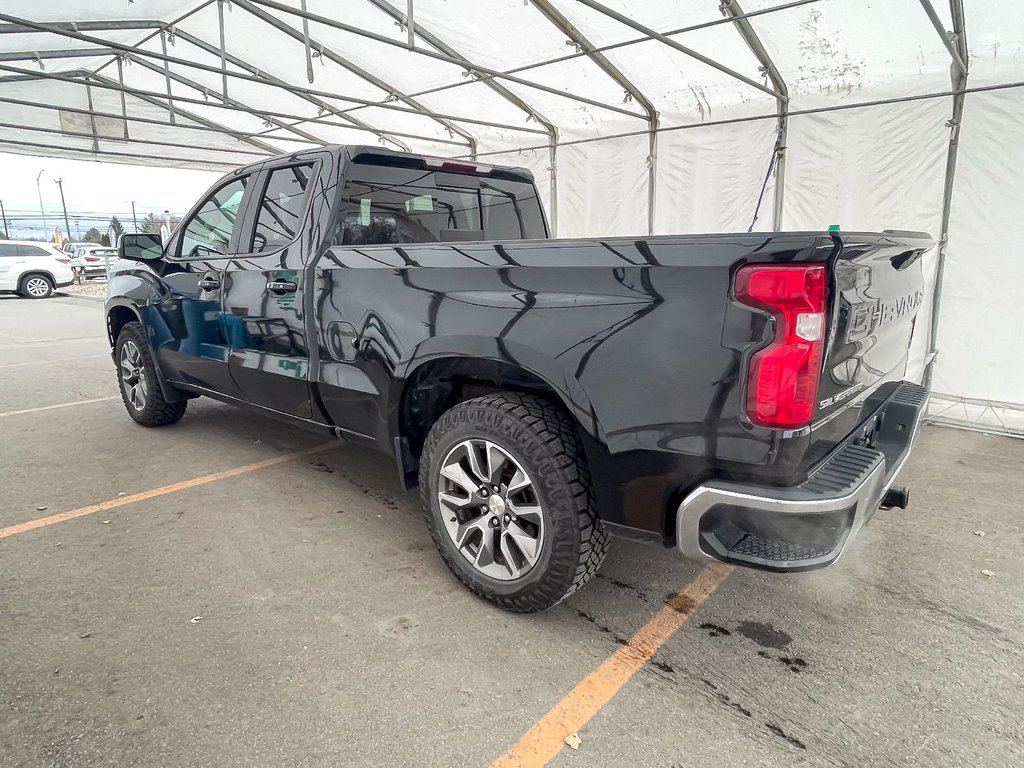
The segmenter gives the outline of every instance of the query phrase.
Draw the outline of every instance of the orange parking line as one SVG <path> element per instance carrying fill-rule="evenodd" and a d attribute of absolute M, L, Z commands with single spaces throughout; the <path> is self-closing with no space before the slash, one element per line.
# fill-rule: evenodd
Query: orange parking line
<path fill-rule="evenodd" d="M 95 398 L 46 406 L 10 411 L 0 413 L 0 418 L 24 414 L 63 408 L 87 404 L 121 399 L 120 396 L 109 396 L 107 397 Z"/>
<path fill-rule="evenodd" d="M 491 768 L 541 768 L 557 755 L 564 745 L 565 738 L 583 727 L 664 644 L 687 620 L 733 570 L 732 566 L 710 565 L 673 598 L 622 646 L 583 680 L 512 747 L 492 764 Z"/>
<path fill-rule="evenodd" d="M 161 496 L 283 463 L 310 454 L 320 452 L 339 445 L 337 441 L 277 456 L 231 469 L 209 474 L 134 494 L 32 520 L 0 529 L 0 539 L 70 520 Z"/>

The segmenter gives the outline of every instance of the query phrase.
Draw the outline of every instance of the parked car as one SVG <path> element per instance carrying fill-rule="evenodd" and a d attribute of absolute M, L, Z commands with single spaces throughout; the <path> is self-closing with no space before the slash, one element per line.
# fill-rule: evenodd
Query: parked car
<path fill-rule="evenodd" d="M 33 241 L 19 241 L 5 240 L 0 242 L 0 292 L 15 292 L 22 296 L 35 299 L 49 297 L 56 288 L 71 285 L 73 278 L 69 256 L 51 244 Z"/>
<path fill-rule="evenodd" d="M 81 275 L 86 278 L 93 277 L 105 277 L 107 273 L 107 262 L 113 264 L 118 258 L 117 249 L 94 244 L 77 246 L 71 259 L 71 264 L 73 268 L 80 270 Z"/>
<path fill-rule="evenodd" d="M 327 147 L 242 167 L 215 184 L 163 244 L 158 235 L 126 235 L 109 291 L 107 325 L 123 401 L 131 418 L 145 426 L 169 425 L 183 417 L 189 398 L 204 395 L 290 420 L 390 454 L 406 487 L 419 485 L 428 528 L 449 569 L 474 592 L 512 612 L 547 609 L 593 577 L 613 535 L 675 548 L 688 558 L 775 571 L 803 571 L 832 564 L 880 506 L 906 506 L 908 494 L 893 484 L 911 449 L 928 393 L 903 378 L 916 315 L 925 297 L 920 257 L 933 243 L 923 232 L 796 232 L 552 239 L 529 171 L 417 156 L 367 147 Z"/>

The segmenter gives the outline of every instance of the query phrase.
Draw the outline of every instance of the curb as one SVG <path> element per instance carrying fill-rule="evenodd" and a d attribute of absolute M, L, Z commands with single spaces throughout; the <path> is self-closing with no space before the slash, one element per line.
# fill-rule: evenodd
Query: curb
<path fill-rule="evenodd" d="M 76 300 L 104 303 L 105 301 L 104 297 L 89 296 L 65 293 L 59 291 L 55 291 L 53 296 L 63 298 L 68 298 Z"/>

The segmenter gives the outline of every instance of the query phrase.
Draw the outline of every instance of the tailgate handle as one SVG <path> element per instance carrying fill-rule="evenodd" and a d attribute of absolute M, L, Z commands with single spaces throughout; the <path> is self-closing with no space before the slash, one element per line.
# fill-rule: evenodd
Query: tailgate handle
<path fill-rule="evenodd" d="M 294 293 L 297 289 L 297 283 L 290 281 L 275 280 L 267 282 L 267 290 L 273 293 L 277 294 Z"/>
<path fill-rule="evenodd" d="M 220 288 L 221 284 L 219 280 L 215 278 L 206 277 L 198 280 L 198 287 L 203 290 L 210 291 Z"/>

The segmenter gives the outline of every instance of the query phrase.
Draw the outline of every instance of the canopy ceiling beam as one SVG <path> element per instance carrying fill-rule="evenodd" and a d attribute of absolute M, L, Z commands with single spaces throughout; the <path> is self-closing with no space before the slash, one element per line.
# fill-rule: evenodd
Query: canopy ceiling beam
<path fill-rule="evenodd" d="M 36 32 L 50 32 L 100 46 L 108 46 L 119 51 L 184 67 L 210 72 L 219 76 L 223 73 L 220 67 L 190 61 L 158 52 L 151 51 L 69 31 L 51 29 L 45 25 L 16 17 L 0 12 L 0 20 L 23 25 Z M 310 89 L 289 85 L 289 90 L 319 97 L 339 100 L 381 109 L 413 114 L 423 114 L 412 107 L 359 98 L 327 91 Z M 525 133 L 545 134 L 547 131 L 459 115 L 451 115 L 434 112 L 437 117 L 465 123 L 483 125 Z M 229 77 L 267 85 L 266 80 L 256 76 L 241 72 L 228 71 Z M 31 74 L 22 70 L 21 74 Z M 417 47 L 418 52 L 425 50 Z"/>
<path fill-rule="evenodd" d="M 174 81 L 191 88 L 201 93 L 207 93 L 221 101 L 224 105 L 233 107 L 267 123 L 275 125 L 315 144 L 325 145 L 331 142 L 298 128 L 290 128 L 283 122 L 276 117 L 272 117 L 241 102 L 182 75 L 168 70 L 166 75 Z M 161 68 L 157 65 L 138 57 L 133 54 L 128 54 L 125 59 L 156 72 L 160 72 Z"/>
<path fill-rule="evenodd" d="M 603 54 L 595 50 L 596 46 L 574 25 L 554 7 L 550 0 L 530 0 L 543 16 L 582 50 L 589 53 L 588 58 L 626 92 L 627 96 L 635 101 L 643 108 L 649 127 L 649 152 L 647 160 L 648 172 L 648 234 L 653 234 L 655 214 L 657 170 L 657 131 L 659 118 L 657 110 L 647 97 Z"/>
<path fill-rule="evenodd" d="M 171 108 L 164 94 L 148 92 L 122 85 L 106 77 L 87 70 L 78 70 L 65 74 L 45 73 L 47 72 L 30 73 L 5 65 L 0 65 L 0 71 L 15 71 L 19 77 L 12 78 L 4 77 L 0 79 L 0 83 L 26 79 L 39 80 L 54 80 L 80 86 L 111 90 L 131 95 L 169 112 Z M 179 109 L 178 113 L 185 118 L 201 124 L 206 125 L 226 134 L 239 132 L 202 117 Z M 249 138 L 240 139 L 272 155 L 281 153 L 279 149 L 263 142 Z M 209 106 L 223 106 L 192 99 L 179 100 Z M 80 75 L 87 79 L 76 78 L 71 75 Z"/>
<path fill-rule="evenodd" d="M 57 49 L 34 51 L 18 51 L 0 52 L 0 62 L 25 61 L 37 61 L 57 59 L 76 58 L 117 55 L 117 51 L 107 48 L 80 48 L 78 49 Z"/>
<path fill-rule="evenodd" d="M 390 142 L 403 151 L 410 152 L 409 146 L 390 136 L 397 135 L 376 128 L 357 118 L 345 115 L 343 111 L 330 105 L 324 100 L 312 97 L 306 94 L 293 91 L 294 95 L 314 105 L 339 117 L 357 128 L 374 134 L 380 139 Z M 281 88 L 291 90 L 291 86 L 281 79 L 267 73 L 240 57 L 225 52 L 226 61 L 252 74 L 263 78 Z M 183 30 L 177 30 L 176 36 L 197 47 L 209 53 L 213 54 L 217 52 L 216 47 L 202 39 Z M 419 135 L 402 134 L 409 138 L 436 141 Z"/>
<path fill-rule="evenodd" d="M 966 77 L 968 68 L 965 58 L 958 49 L 957 34 L 956 29 L 951 33 L 946 31 L 943 24 L 930 0 L 919 0 L 922 6 L 950 55 L 961 76 Z M 956 25 L 956 18 L 954 13 L 954 28 Z"/>
<path fill-rule="evenodd" d="M 406 51 L 410 50 L 404 42 L 341 22 L 331 18 L 301 10 L 272 0 L 238 0 L 249 5 L 256 4 L 323 24 L 327 26 Z M 637 118 L 644 119 L 644 115 L 613 105 L 608 104 L 564 91 L 537 82 L 515 77 L 499 71 L 476 65 L 470 74 L 475 76 L 480 73 L 539 90 L 564 98 Z M 463 66 L 458 60 L 441 52 L 423 47 L 416 47 L 411 49 L 414 53 L 451 64 Z"/>
<path fill-rule="evenodd" d="M 50 128 L 39 126 L 31 126 L 4 122 L 0 122 L 0 128 L 12 129 L 30 132 L 59 135 L 67 137 L 89 139 L 93 141 L 94 152 L 100 150 L 98 141 L 108 141 L 120 143 L 142 144 L 183 149 L 197 149 L 196 145 L 162 140 L 131 137 L 109 136 L 96 132 L 89 133 L 69 131 L 59 128 Z M 254 150 L 216 147 L 205 145 L 201 148 L 208 152 L 240 155 L 244 155 L 251 158 L 257 155 L 266 157 L 266 153 L 261 153 Z"/>
<path fill-rule="evenodd" d="M 73 75 L 78 75 L 88 78 L 97 77 L 96 73 L 84 69 L 66 73 L 34 72 L 6 65 L 0 64 L 0 71 L 14 72 L 13 76 L 0 77 L 0 83 L 49 79 L 83 86 L 90 83 L 94 86 L 146 99 L 158 99 L 160 108 L 169 109 L 166 93 L 149 91 L 119 84 L 105 77 L 100 76 L 100 81 L 80 79 Z M 327 126 L 352 130 L 360 130 L 349 124 L 332 121 L 322 117 L 312 118 L 269 110 L 261 108 L 256 116 L 261 119 L 265 116 L 271 116 L 286 120 L 293 120 L 299 123 L 307 122 Z M 239 108 L 214 101 L 183 96 L 175 94 L 174 99 L 179 104 L 193 104 L 206 107 L 246 113 L 252 116 L 254 111 L 249 108 Z M 396 133 L 395 134 L 443 144 L 467 145 L 439 138 Z M 213 92 L 202 85 L 200 90 L 209 93 Z M 260 133 L 248 134 L 256 138 Z M 545 133 L 533 129 L 532 133 Z M 178 109 L 181 114 L 186 114 Z"/>
<path fill-rule="evenodd" d="M 549 152 L 551 197 L 550 214 L 553 227 L 557 233 L 557 156 L 558 131 L 554 123 L 501 83 L 493 79 L 488 79 L 483 83 L 501 97 L 527 114 L 527 119 L 534 119 L 547 130 L 550 144 Z M 476 67 L 470 60 L 420 24 L 415 24 L 416 35 L 442 53 L 458 61 L 472 71 Z M 367 0 L 374 6 L 409 29 L 411 33 L 415 23 L 410 13 L 413 0 L 409 0 L 407 13 L 403 14 L 386 0 Z"/>
<path fill-rule="evenodd" d="M 159 28 L 164 26 L 162 22 L 154 20 L 105 20 L 101 21 L 57 21 L 45 22 L 46 26 L 52 29 L 57 33 L 66 32 L 84 32 L 122 30 L 137 30 Z M 33 33 L 39 31 L 33 27 L 15 22 L 11 23 L 0 24 L 0 34 Z"/>
<path fill-rule="evenodd" d="M 938 354 L 937 341 L 939 325 L 941 297 L 945 263 L 948 244 L 949 225 L 962 118 L 967 87 L 968 70 L 951 67 L 951 75 L 953 90 L 952 115 L 948 123 L 950 134 L 945 171 L 940 231 L 937 250 L 936 271 L 931 307 L 928 350 L 926 357 L 925 387 L 930 389 L 936 360 Z M 967 43 L 963 0 L 949 0 L 953 27 L 953 35 L 959 60 L 963 62 L 970 61 Z"/>
<path fill-rule="evenodd" d="M 356 64 L 325 45 L 316 41 L 311 36 L 306 38 L 311 46 L 317 49 L 323 58 L 326 58 L 385 92 L 393 95 L 420 113 L 437 122 L 454 135 L 462 136 L 468 143 L 471 157 L 475 156 L 477 151 L 477 139 L 453 121 L 439 116 L 431 109 L 415 99 L 405 95 L 393 85 Z M 271 26 L 300 42 L 304 42 L 304 34 L 289 24 L 249 2 L 248 0 L 232 0 L 236 5 Z"/>
<path fill-rule="evenodd" d="M 92 157 L 101 156 L 122 158 L 140 165 L 152 164 L 153 159 L 151 155 L 116 152 L 104 150 L 95 151 L 91 149 L 71 146 L 55 147 L 51 144 L 30 142 L 0 138 L 0 147 L 22 147 L 34 150 L 44 150 L 52 155 L 55 152 L 68 152 L 86 154 Z M 223 170 L 229 170 L 237 167 L 237 163 L 194 160 L 186 159 L 177 159 L 177 163 L 185 163 L 190 165 Z M 34 151 L 28 154 L 40 154 Z"/>
<path fill-rule="evenodd" d="M 762 84 L 674 40 L 667 35 L 658 32 L 638 22 L 623 14 L 613 10 L 594 0 L 576 0 L 579 2 L 608 17 L 649 37 L 677 51 L 697 60 L 710 67 L 728 75 L 751 87 L 780 99 L 786 97 L 777 91 Z"/>
<path fill-rule="evenodd" d="M 776 143 L 774 149 L 775 184 L 773 192 L 773 230 L 778 231 L 782 230 L 789 101 L 788 89 L 783 77 L 768 53 L 748 18 L 743 12 L 737 0 L 723 0 L 722 5 L 723 12 L 729 15 L 735 22 L 735 27 L 763 69 L 778 94 L 777 101 L 778 122 Z"/>
<path fill-rule="evenodd" d="M 118 91 L 123 94 L 127 94 L 165 110 L 172 116 L 174 107 L 167 102 L 166 98 L 159 94 L 155 95 L 120 84 L 105 76 L 94 72 L 83 71 L 82 73 L 87 79 L 83 81 L 77 81 L 71 78 L 54 78 L 74 83 L 76 82 L 110 90 Z M 183 118 L 226 134 L 239 133 L 226 126 L 188 111 L 178 108 L 177 113 Z M 279 154 L 281 150 L 258 139 L 242 136 L 238 139 L 271 155 Z"/>
<path fill-rule="evenodd" d="M 238 130 L 219 125 L 215 127 L 201 124 L 187 125 L 179 123 L 174 125 L 166 121 L 143 117 L 116 113 L 104 112 L 55 104 L 32 101 L 7 97 L 0 97 L 0 104 L 8 104 L 50 111 L 65 112 L 84 115 L 102 119 L 121 120 L 125 121 L 126 132 L 129 123 L 134 123 L 172 128 L 176 127 L 185 130 L 217 133 L 239 139 L 257 138 L 256 134 Z M 275 136 L 273 141 L 282 142 L 294 142 L 308 144 L 307 140 L 289 136 Z M 280 150 L 274 149 L 275 154 L 280 154 Z M 92 87 L 97 87 L 94 83 Z"/>

